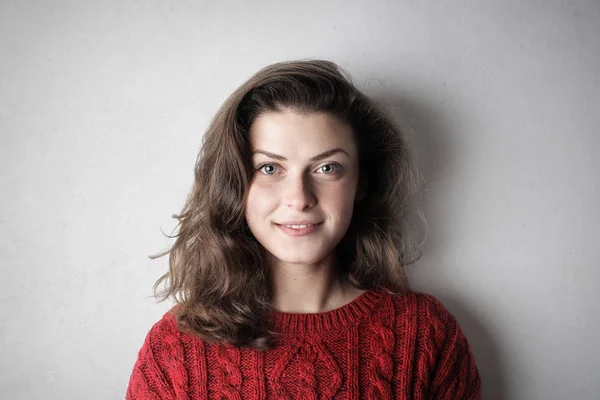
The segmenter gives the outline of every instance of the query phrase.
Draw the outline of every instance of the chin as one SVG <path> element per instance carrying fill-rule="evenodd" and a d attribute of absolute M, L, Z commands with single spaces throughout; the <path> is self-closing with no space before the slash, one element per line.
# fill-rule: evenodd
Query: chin
<path fill-rule="evenodd" d="M 327 256 L 332 252 L 306 252 L 308 251 L 300 252 L 284 252 L 278 251 L 276 252 L 270 252 L 270 253 L 274 259 L 283 262 L 291 264 L 312 265 L 320 262 L 327 258 Z"/>

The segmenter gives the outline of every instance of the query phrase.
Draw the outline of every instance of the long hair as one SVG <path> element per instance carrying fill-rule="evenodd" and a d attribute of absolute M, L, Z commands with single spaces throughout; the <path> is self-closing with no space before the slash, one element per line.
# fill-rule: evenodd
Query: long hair
<path fill-rule="evenodd" d="M 262 113 L 287 109 L 303 112 L 324 112 L 351 125 L 358 149 L 361 182 L 366 182 L 366 196 L 356 202 L 350 227 L 336 249 L 340 269 L 355 286 L 364 289 L 380 288 L 401 295 L 408 287 L 403 267 L 418 258 L 419 252 L 410 215 L 416 209 L 419 178 L 404 134 L 376 103 L 356 88 L 344 72 L 333 62 L 321 60 L 278 62 L 263 68 L 232 93 L 215 115 L 203 137 L 202 145 L 196 161 L 194 183 L 181 213 L 173 216 L 179 223 L 174 243 L 169 250 L 151 257 L 156 258 L 169 254 L 169 271 L 156 282 L 154 290 L 162 300 L 173 297 L 178 305 L 176 314 L 180 329 L 192 333 L 209 342 L 222 342 L 264 350 L 272 346 L 273 333 L 269 329 L 271 292 L 266 263 L 266 251 L 251 234 L 244 217 L 247 191 L 253 175 L 248 131 L 254 120 Z M 162 283 L 165 287 L 159 293 L 158 288 Z"/>

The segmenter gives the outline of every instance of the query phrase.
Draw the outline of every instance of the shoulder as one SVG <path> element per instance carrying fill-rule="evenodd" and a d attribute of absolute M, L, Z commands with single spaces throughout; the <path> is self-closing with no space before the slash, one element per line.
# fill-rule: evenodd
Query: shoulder
<path fill-rule="evenodd" d="M 192 342 L 202 341 L 200 339 L 183 332 L 179 329 L 176 314 L 177 307 L 174 307 L 163 315 L 150 329 L 147 334 L 140 352 L 140 357 L 145 355 L 147 359 L 153 359 L 161 369 L 165 369 L 174 367 L 179 368 L 179 364 L 185 363 L 185 347 Z"/>
<path fill-rule="evenodd" d="M 457 324 L 456 320 L 447 308 L 437 298 L 432 295 L 420 292 L 409 291 L 401 295 L 390 295 L 397 311 L 398 317 L 403 318 L 416 319 L 416 322 L 426 325 L 433 325 L 438 326 L 442 329 L 450 328 Z"/>
<path fill-rule="evenodd" d="M 174 307 L 167 312 L 155 323 L 152 326 L 148 332 L 146 339 L 148 341 L 155 343 L 155 341 L 167 338 L 180 338 L 182 334 L 178 328 L 177 320 L 176 315 L 176 307 Z"/>
<path fill-rule="evenodd" d="M 179 331 L 176 318 L 172 310 L 163 315 L 161 319 L 152 326 L 147 334 L 143 344 L 139 351 L 129 382 L 127 394 L 127 399 L 142 398 L 177 398 L 178 394 L 185 393 L 187 384 L 187 372 L 185 366 L 184 334 Z M 151 394 L 158 397 L 150 396 Z"/>
<path fill-rule="evenodd" d="M 436 297 L 428 294 L 416 292 L 408 292 L 398 296 L 391 296 L 396 314 L 396 333 L 402 338 L 404 345 L 402 349 L 408 348 L 407 354 L 413 354 L 418 384 L 422 391 L 430 393 L 433 398 L 446 399 L 481 399 L 481 381 L 470 346 L 456 319 Z"/>
<path fill-rule="evenodd" d="M 143 360 L 152 360 L 162 365 L 168 361 L 173 362 L 179 361 L 184 359 L 183 348 L 182 342 L 185 334 L 179 330 L 175 313 L 173 308 L 162 316 L 150 329 L 147 334 L 141 349 L 140 349 L 138 357 Z"/>
<path fill-rule="evenodd" d="M 400 295 L 389 295 L 389 301 L 393 304 L 395 325 L 396 332 L 404 336 L 410 334 L 414 340 L 423 345 L 431 351 L 439 350 L 446 342 L 456 340 L 466 340 L 457 320 L 451 312 L 443 305 L 441 301 L 434 296 L 429 294 L 413 291 L 409 291 Z"/>

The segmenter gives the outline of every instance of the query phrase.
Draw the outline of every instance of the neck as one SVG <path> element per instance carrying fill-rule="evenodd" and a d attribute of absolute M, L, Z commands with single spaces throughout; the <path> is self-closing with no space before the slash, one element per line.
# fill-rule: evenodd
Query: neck
<path fill-rule="evenodd" d="M 357 296 L 356 289 L 340 275 L 334 253 L 317 263 L 308 265 L 284 263 L 280 261 L 271 261 L 269 270 L 273 293 L 272 304 L 275 311 L 291 313 L 318 313 L 328 311 L 342 306 Z"/>

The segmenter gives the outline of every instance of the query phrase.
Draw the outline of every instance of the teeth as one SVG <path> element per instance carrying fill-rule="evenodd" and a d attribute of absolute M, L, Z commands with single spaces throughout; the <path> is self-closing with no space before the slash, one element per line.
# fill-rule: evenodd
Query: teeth
<path fill-rule="evenodd" d="M 304 224 L 302 225 L 285 225 L 286 227 L 294 229 L 301 229 L 305 228 L 309 226 L 312 226 L 312 224 Z"/>

